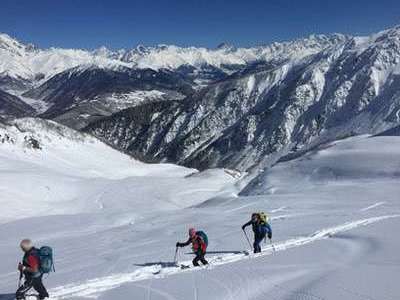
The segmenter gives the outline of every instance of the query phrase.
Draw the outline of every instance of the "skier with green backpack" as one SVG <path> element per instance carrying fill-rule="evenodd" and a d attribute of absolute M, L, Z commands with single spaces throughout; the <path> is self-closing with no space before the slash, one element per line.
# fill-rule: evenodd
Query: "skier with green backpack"
<path fill-rule="evenodd" d="M 266 238 L 267 235 L 270 240 L 271 240 L 272 236 L 272 230 L 270 224 L 268 223 L 268 219 L 267 215 L 263 212 L 258 212 L 260 213 L 253 213 L 251 217 L 251 220 L 242 226 L 242 229 L 246 235 L 247 239 L 247 235 L 245 229 L 247 226 L 252 225 L 252 227 L 254 234 L 254 241 L 253 245 L 254 249 L 254 253 L 259 253 L 261 252 L 261 248 L 260 244 L 262 240 Z"/>
<path fill-rule="evenodd" d="M 208 244 L 208 238 L 206 234 L 202 231 L 197 231 L 193 228 L 189 228 L 189 237 L 187 241 L 182 243 L 178 242 L 176 243 L 176 247 L 184 247 L 189 245 L 192 244 L 192 248 L 194 255 L 195 253 L 195 257 L 193 260 L 193 265 L 195 266 L 199 266 L 199 261 L 201 261 L 203 265 L 207 265 L 208 263 L 206 259 L 205 258 L 206 251 Z"/>
<path fill-rule="evenodd" d="M 27 292 L 32 288 L 38 292 L 38 299 L 44 299 L 50 297 L 46 289 L 43 284 L 42 279 L 43 275 L 49 273 L 54 270 L 53 256 L 52 249 L 46 246 L 42 247 L 39 249 L 35 248 L 31 240 L 27 239 L 21 240 L 20 246 L 24 254 L 23 261 L 19 263 L 18 268 L 20 272 L 20 280 L 18 289 L 16 292 L 16 299 L 25 299 Z M 21 286 L 20 282 L 24 276 L 24 282 Z"/>

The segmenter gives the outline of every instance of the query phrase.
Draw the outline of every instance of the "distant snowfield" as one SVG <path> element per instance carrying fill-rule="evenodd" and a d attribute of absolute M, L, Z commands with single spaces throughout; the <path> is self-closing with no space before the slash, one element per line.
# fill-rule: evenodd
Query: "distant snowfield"
<path fill-rule="evenodd" d="M 399 185 L 400 169 L 400 137 L 356 137 L 340 141 L 293 161 L 278 164 L 265 175 L 265 181 L 257 190 L 258 196 L 237 197 L 235 185 L 241 176 L 221 170 L 197 171 L 172 165 L 147 165 L 134 160 L 93 139 L 49 122 L 26 119 L 17 122 L 16 127 L 0 127 L 0 254 L 3 259 L 0 269 L 0 300 L 12 299 L 17 279 L 16 265 L 20 258 L 18 243 L 21 238 L 30 237 L 40 245 L 52 245 L 55 250 L 57 272 L 44 279 L 54 299 L 207 299 L 355 299 L 398 300 L 400 295 L 398 277 L 400 273 L 399 240 L 396 233 L 400 227 Z M 208 258 L 212 264 L 206 268 L 180 270 L 172 264 L 176 241 L 186 239 L 187 229 L 191 226 L 205 230 L 210 238 Z M 254 211 L 269 211 L 274 232 L 274 247 L 266 243 L 262 254 L 246 256 L 243 251 L 249 248 L 240 227 Z M 192 258 L 189 247 L 179 252 L 179 262 L 189 264 Z M 33 136 L 43 148 L 39 150 L 27 148 L 27 136 Z M 14 141 L 1 143 L 6 132 Z"/>

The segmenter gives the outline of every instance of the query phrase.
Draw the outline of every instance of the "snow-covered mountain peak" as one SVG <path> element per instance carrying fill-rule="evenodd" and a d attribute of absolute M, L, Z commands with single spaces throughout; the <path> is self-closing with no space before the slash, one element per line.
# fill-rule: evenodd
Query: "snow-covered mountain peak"
<path fill-rule="evenodd" d="M 24 45 L 15 39 L 11 38 L 9 35 L 2 33 L 0 33 L 0 50 L 4 50 L 12 52 L 16 54 L 21 54 L 24 50 L 25 52 L 25 45 Z"/>
<path fill-rule="evenodd" d="M 112 51 L 106 47 L 102 47 L 93 51 L 78 49 L 63 49 L 59 48 L 37 49 L 29 45 L 25 45 L 5 34 L 0 34 L 0 73 L 4 73 L 14 78 L 32 79 L 39 74 L 43 79 L 48 79 L 56 74 L 80 65 L 97 65 L 110 68 L 121 65 L 133 68 L 151 68 L 155 70 L 164 68 L 169 69 L 176 69 L 185 65 L 200 69 L 204 66 L 211 66 L 217 68 L 227 65 L 244 65 L 257 61 L 275 59 L 279 57 L 286 58 L 296 56 L 305 56 L 338 43 L 345 41 L 348 37 L 337 34 L 328 36 L 322 35 L 315 35 L 308 38 L 297 40 L 293 42 L 274 43 L 268 46 L 262 46 L 247 48 L 237 48 L 226 45 L 213 49 L 198 47 L 180 47 L 173 45 L 161 45 L 150 47 L 140 45 L 133 49 Z"/>
<path fill-rule="evenodd" d="M 121 65 L 131 68 L 150 68 L 155 70 L 168 69 L 175 70 L 183 66 L 189 66 L 196 69 L 202 69 L 209 66 L 223 70 L 225 66 L 243 66 L 257 62 L 282 61 L 290 59 L 298 60 L 326 49 L 343 45 L 351 41 L 360 51 L 373 44 L 378 44 L 384 40 L 393 44 L 397 44 L 400 30 L 398 26 L 368 37 L 359 37 L 353 38 L 347 35 L 339 34 L 324 35 L 319 34 L 291 41 L 275 43 L 268 45 L 245 48 L 237 48 L 225 43 L 214 49 L 199 47 L 181 47 L 173 45 L 144 46 L 139 44 L 135 49 L 128 50 L 122 49 L 114 51 L 106 47 L 102 47 L 92 51 L 76 49 L 67 49 L 53 48 L 41 50 L 21 43 L 5 34 L 0 34 L 0 72 L 15 78 L 31 79 L 40 74 L 42 78 L 47 79 L 70 68 L 82 65 L 98 65 L 102 67 L 109 68 Z"/>
<path fill-rule="evenodd" d="M 398 40 L 400 37 L 400 25 L 397 25 L 397 26 L 384 30 L 376 34 L 375 36 L 380 37 L 378 38 L 383 37 L 394 38 Z"/>
<path fill-rule="evenodd" d="M 392 28 L 378 32 L 369 36 L 357 36 L 352 39 L 354 46 L 359 50 L 364 50 L 368 47 L 385 46 L 386 48 L 395 46 L 396 48 L 400 42 L 400 25 Z"/>
<path fill-rule="evenodd" d="M 0 74 L 6 75 L 12 78 L 17 78 L 33 81 L 39 77 L 43 81 L 55 75 L 68 69 L 83 65 L 96 65 L 104 68 L 127 64 L 120 60 L 120 57 L 115 57 L 114 53 L 103 48 L 97 51 L 92 52 L 80 49 L 64 49 L 60 48 L 38 49 L 31 45 L 25 45 L 11 38 L 3 33 L 0 37 Z"/>
<path fill-rule="evenodd" d="M 237 48 L 234 45 L 227 42 L 223 42 L 219 44 L 216 48 L 217 49 L 227 49 L 233 51 Z"/>
<path fill-rule="evenodd" d="M 175 69 L 181 66 L 186 65 L 192 66 L 198 68 L 209 65 L 220 68 L 224 65 L 244 65 L 258 61 L 263 60 L 267 61 L 279 58 L 286 58 L 294 56 L 302 57 L 343 42 L 347 41 L 350 37 L 339 34 L 331 35 L 313 35 L 307 38 L 297 40 L 290 42 L 274 43 L 270 45 L 245 48 L 236 48 L 230 45 L 224 43 L 215 49 L 210 49 L 202 47 L 180 47 L 173 45 L 166 45 L 155 47 L 142 47 L 130 51 L 124 56 L 124 60 L 142 68 L 146 67 L 154 69 L 166 68 Z"/>
<path fill-rule="evenodd" d="M 226 49 L 215 49 L 169 46 L 163 49 L 149 49 L 146 54 L 136 57 L 131 61 L 151 67 L 176 67 L 189 64 L 189 72 L 196 74 L 196 67 L 219 66 L 221 71 L 231 63 L 232 76 L 228 76 L 229 66 L 221 79 L 217 80 L 185 99 L 184 103 L 160 107 L 152 106 L 145 122 L 139 124 L 133 116 L 142 116 L 142 110 L 136 108 L 90 124 L 85 130 L 125 150 L 150 160 L 171 161 L 197 168 L 220 167 L 237 168 L 244 171 L 273 163 L 276 158 L 293 149 L 301 149 L 311 144 L 355 134 L 376 133 L 399 124 L 398 76 L 394 76 L 400 68 L 400 56 L 397 37 L 399 29 L 395 28 L 366 38 L 354 37 L 339 34 L 327 35 L 313 35 L 304 39 L 250 48 Z M 159 130 L 166 124 L 172 129 L 166 133 Z M 135 128 L 135 134 L 125 128 Z M 153 118 L 152 115 L 162 115 L 162 118 Z M 187 106 L 194 110 L 188 113 Z M 177 110 L 180 115 L 176 118 Z"/>

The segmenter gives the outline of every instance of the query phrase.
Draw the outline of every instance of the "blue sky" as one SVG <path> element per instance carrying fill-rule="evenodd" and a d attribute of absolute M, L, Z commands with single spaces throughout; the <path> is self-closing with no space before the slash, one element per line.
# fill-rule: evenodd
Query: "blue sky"
<path fill-rule="evenodd" d="M 298 38 L 314 33 L 331 33 L 336 32 L 359 35 L 363 35 L 400 24 L 400 0 L 337 0 L 333 1 L 325 0 L 316 1 L 312 0 L 224 0 L 129 0 L 79 0 L 0 0 L 0 30 L 25 42 L 31 42 L 41 47 L 96 48 L 103 45 L 112 48 L 130 48 L 139 44 L 152 45 L 163 43 L 170 44 L 214 47 L 224 41 L 238 46 L 248 46 Z"/>

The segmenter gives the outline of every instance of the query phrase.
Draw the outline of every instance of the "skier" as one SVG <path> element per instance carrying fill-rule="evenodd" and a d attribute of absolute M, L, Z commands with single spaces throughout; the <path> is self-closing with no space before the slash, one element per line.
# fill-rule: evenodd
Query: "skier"
<path fill-rule="evenodd" d="M 267 216 L 263 213 L 253 213 L 251 217 L 251 220 L 242 226 L 242 227 L 243 232 L 247 226 L 252 225 L 252 229 L 254 233 L 254 241 L 253 245 L 254 249 L 254 253 L 259 253 L 261 252 L 261 248 L 260 244 L 265 237 L 266 239 L 267 234 L 270 241 L 272 237 L 272 231 L 271 227 L 268 223 L 267 220 Z"/>
<path fill-rule="evenodd" d="M 40 270 L 40 260 L 38 251 L 33 245 L 32 241 L 28 239 L 21 240 L 20 247 L 24 253 L 23 262 L 18 264 L 18 270 L 20 271 L 21 277 L 24 276 L 24 282 L 22 286 L 20 286 L 16 292 L 16 299 L 24 299 L 27 292 L 33 287 L 38 293 L 38 299 L 44 299 L 49 297 L 48 293 L 42 282 L 42 277 L 43 275 Z"/>
<path fill-rule="evenodd" d="M 192 248 L 195 255 L 195 257 L 192 262 L 194 266 L 199 266 L 199 261 L 201 261 L 203 265 L 207 265 L 208 263 L 206 259 L 205 258 L 206 251 L 208 244 L 208 238 L 206 234 L 202 231 L 197 231 L 193 228 L 189 228 L 189 237 L 187 241 L 183 243 L 178 242 L 176 243 L 176 247 L 184 247 L 190 245 L 188 244 L 192 244 Z"/>

